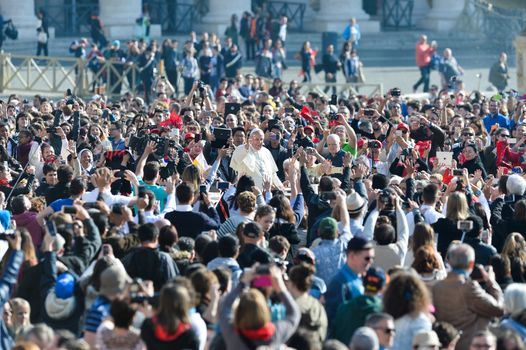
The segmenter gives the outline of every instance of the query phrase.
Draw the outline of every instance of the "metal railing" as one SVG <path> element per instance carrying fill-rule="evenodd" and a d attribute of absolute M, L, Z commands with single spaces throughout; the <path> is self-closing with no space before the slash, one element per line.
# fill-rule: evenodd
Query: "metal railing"
<path fill-rule="evenodd" d="M 299 83 L 300 92 L 304 93 L 311 92 L 317 92 L 321 94 L 332 94 L 333 88 L 337 89 L 336 90 L 336 94 L 340 96 L 361 95 L 366 95 L 371 98 L 377 95 L 383 96 L 383 83 L 331 83 L 321 82 L 319 83 Z"/>
<path fill-rule="evenodd" d="M 103 90 L 109 97 L 119 97 L 125 92 L 137 93 L 139 85 L 139 72 L 137 66 L 118 62 L 106 61 L 100 64 L 97 69 L 89 68 L 86 61 L 82 59 L 54 57 L 32 56 L 25 56 L 6 54 L 0 54 L 0 92 L 20 93 L 63 94 L 67 89 L 71 89 L 77 95 L 83 97 L 90 96 L 96 88 Z"/>
<path fill-rule="evenodd" d="M 49 0 L 35 0 L 35 10 L 44 9 L 48 19 L 50 27 L 55 27 L 55 36 L 70 36 L 90 33 L 90 18 L 93 13 L 98 12 L 99 6 L 98 1 L 88 0 L 72 0 L 59 4 L 55 1 Z"/>
<path fill-rule="evenodd" d="M 298 2 L 274 1 L 269 1 L 267 4 L 267 10 L 270 14 L 272 18 L 278 18 L 283 15 L 288 18 L 288 24 L 287 28 L 291 30 L 303 30 L 304 21 L 304 15 L 306 8 L 306 4 Z"/>
<path fill-rule="evenodd" d="M 463 32 L 480 33 L 500 50 L 512 50 L 512 42 L 510 39 L 518 35 L 526 26 L 526 11 L 517 9 L 502 8 L 484 0 L 467 0 L 463 11 L 459 18 L 454 30 L 456 32 Z"/>
<path fill-rule="evenodd" d="M 382 25 L 385 27 L 392 27 L 399 28 L 403 27 L 408 28 L 412 27 L 412 15 L 414 3 L 414 0 L 383 0 L 383 12 Z"/>
<path fill-rule="evenodd" d="M 148 4 L 150 10 L 151 24 L 161 24 L 161 29 L 163 34 L 184 33 L 187 33 L 193 30 L 193 26 L 208 12 L 208 6 L 206 1 L 199 1 L 195 4 L 181 3 L 176 0 L 150 0 L 144 3 Z"/>

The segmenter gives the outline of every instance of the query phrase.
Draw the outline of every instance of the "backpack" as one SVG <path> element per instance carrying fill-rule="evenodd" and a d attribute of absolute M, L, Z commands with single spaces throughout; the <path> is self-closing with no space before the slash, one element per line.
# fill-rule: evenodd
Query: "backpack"
<path fill-rule="evenodd" d="M 13 40 L 16 40 L 18 37 L 18 31 L 12 22 L 9 22 L 6 27 L 4 31 L 5 35 L 9 38 Z"/>

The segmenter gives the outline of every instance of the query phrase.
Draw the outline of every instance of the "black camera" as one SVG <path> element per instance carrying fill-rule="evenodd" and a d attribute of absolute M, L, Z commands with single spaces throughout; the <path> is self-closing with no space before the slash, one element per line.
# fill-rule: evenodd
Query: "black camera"
<path fill-rule="evenodd" d="M 333 121 L 337 121 L 339 118 L 337 113 L 336 112 L 332 112 L 332 110 L 329 114 L 329 119 Z"/>
<path fill-rule="evenodd" d="M 400 97 L 401 95 L 401 90 L 398 88 L 393 88 L 391 91 L 391 96 L 396 97 Z"/>
<path fill-rule="evenodd" d="M 199 94 L 201 98 L 204 98 L 205 92 L 205 84 L 202 80 L 198 81 L 198 88 Z"/>
<path fill-rule="evenodd" d="M 148 142 L 153 141 L 157 143 L 156 151 L 153 154 L 154 158 L 158 160 L 165 157 L 168 153 L 169 148 L 177 148 L 177 142 L 165 137 L 160 137 L 156 135 L 150 134 L 146 135 L 138 136 L 131 135 L 129 139 L 129 148 L 135 152 L 139 155 L 143 154 Z"/>
<path fill-rule="evenodd" d="M 376 149 L 380 148 L 380 146 L 379 142 L 373 141 L 369 141 L 367 145 L 367 147 L 372 149 Z"/>

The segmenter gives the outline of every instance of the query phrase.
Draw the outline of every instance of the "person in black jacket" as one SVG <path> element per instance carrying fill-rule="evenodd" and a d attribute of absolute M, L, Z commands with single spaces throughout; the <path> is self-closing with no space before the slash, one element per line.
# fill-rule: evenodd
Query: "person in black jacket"
<path fill-rule="evenodd" d="M 285 174 L 283 166 L 284 161 L 292 156 L 292 148 L 288 149 L 282 146 L 281 141 L 282 141 L 284 128 L 282 124 L 279 122 L 270 126 L 270 142 L 265 145 L 270 152 L 278 168 L 277 175 L 281 182 L 285 181 Z"/>
<path fill-rule="evenodd" d="M 190 310 L 194 304 L 190 293 L 188 289 L 181 285 L 171 283 L 164 286 L 160 293 L 159 306 L 155 316 L 144 321 L 141 328 L 141 337 L 145 344 L 148 350 L 182 349 L 195 350 L 199 350 L 199 340 L 190 322 Z"/>
<path fill-rule="evenodd" d="M 436 223 L 431 226 L 438 235 L 437 246 L 437 250 L 445 260 L 450 243 L 454 240 L 461 240 L 463 237 L 463 232 L 457 229 L 457 221 L 464 220 L 469 216 L 469 210 L 468 201 L 465 194 L 461 192 L 454 192 L 449 195 L 447 202 L 447 208 L 446 217 L 438 219 Z"/>
<path fill-rule="evenodd" d="M 341 64 L 338 58 L 334 53 L 334 46 L 331 44 L 327 46 L 327 52 L 323 55 L 322 60 L 322 68 L 325 73 L 325 83 L 336 83 L 337 79 L 337 72 L 340 68 Z M 336 86 L 332 86 L 332 94 L 336 94 Z M 324 90 L 324 93 L 327 93 L 329 91 L 330 87 L 327 86 Z"/>
<path fill-rule="evenodd" d="M 49 187 L 45 195 L 47 204 L 49 204 L 58 199 L 62 199 L 70 197 L 69 188 L 70 184 L 73 178 L 74 171 L 71 166 L 67 165 L 60 165 L 57 170 L 57 184 Z"/>
<path fill-rule="evenodd" d="M 475 253 L 475 264 L 480 264 L 484 266 L 489 266 L 490 260 L 493 256 L 497 254 L 497 250 L 489 244 L 482 242 L 481 238 L 482 232 L 484 228 L 482 219 L 477 216 L 469 216 L 466 220 L 473 223 L 473 229 L 467 232 L 465 238 L 464 242 L 469 245 L 474 249 Z"/>
<path fill-rule="evenodd" d="M 482 178 L 485 180 L 487 177 L 487 173 L 485 168 L 480 159 L 477 147 L 474 143 L 466 143 L 462 151 L 463 157 L 464 155 L 465 160 L 460 166 L 460 168 L 464 168 L 468 170 L 469 174 L 474 174 L 478 170 L 482 172 Z"/>
<path fill-rule="evenodd" d="M 182 182 L 176 189 L 176 195 L 178 203 L 177 209 L 165 215 L 165 218 L 171 222 L 171 224 L 175 226 L 180 237 L 187 236 L 195 239 L 202 231 L 217 230 L 220 224 L 220 219 L 216 209 L 211 204 L 206 193 L 201 193 L 202 200 L 206 207 L 206 212 L 195 212 L 190 204 L 194 202 L 194 190 L 189 184 Z"/>
<path fill-rule="evenodd" d="M 524 194 L 526 190 L 526 180 L 516 173 L 510 176 L 504 175 L 499 179 L 499 192 L 501 195 L 492 202 L 490 207 L 491 213 L 490 222 L 493 228 L 493 236 L 492 245 L 500 252 L 508 235 L 513 232 L 518 232 L 526 238 L 526 202 Z"/>
<path fill-rule="evenodd" d="M 138 230 L 138 235 L 140 242 L 140 247 L 134 249 L 122 259 L 123 264 L 130 277 L 135 278 L 140 278 L 144 280 L 150 280 L 153 282 L 155 291 L 159 291 L 164 284 L 178 275 L 179 273 L 177 266 L 169 254 L 158 250 L 158 241 L 159 231 L 154 224 L 142 224 Z"/>

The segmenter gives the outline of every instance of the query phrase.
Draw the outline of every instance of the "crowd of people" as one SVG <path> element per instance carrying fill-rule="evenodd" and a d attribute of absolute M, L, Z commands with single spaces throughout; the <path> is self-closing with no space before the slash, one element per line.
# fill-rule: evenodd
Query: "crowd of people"
<path fill-rule="evenodd" d="M 341 349 L 364 350 L 391 349 L 525 349 L 526 332 L 526 98 L 500 84 L 500 92 L 488 97 L 478 91 L 465 92 L 457 71 L 445 77 L 442 89 L 428 84 L 437 45 L 422 37 L 417 47 L 417 64 L 421 70 L 426 97 L 413 99 L 395 86 L 384 95 L 327 95 L 312 91 L 302 94 L 296 81 L 284 87 L 277 72 L 284 68 L 285 16 L 258 35 L 258 14 L 244 15 L 239 29 L 234 16 L 222 46 L 218 35 L 203 33 L 199 41 L 193 31 L 180 57 L 176 40 L 128 41 L 126 51 L 116 39 L 103 50 L 83 39 L 71 43 L 70 53 L 84 60 L 96 74 L 107 60 L 123 67 L 135 63 L 140 69 L 141 94 L 121 93 L 118 73 L 100 74 L 91 98 L 76 96 L 70 89 L 57 101 L 37 94 L 31 101 L 15 94 L 0 102 L 0 318 L 0 349 L 161 349 Z M 335 82 L 338 69 L 343 71 L 347 82 L 363 81 L 357 50 L 360 38 L 359 26 L 352 20 L 343 33 L 346 43 L 339 59 L 330 45 L 318 66 L 308 41 L 298 53 L 306 83 L 312 69 L 324 70 L 326 82 Z M 258 51 L 255 74 L 240 74 L 242 58 L 237 45 L 248 29 Z M 108 82 L 117 98 L 108 98 L 98 85 Z M 439 64 L 457 64 L 448 48 Z M 504 78 L 502 55 L 493 75 Z M 184 89 L 177 91 L 182 76 Z M 269 86 L 265 78 L 276 78 Z"/>

